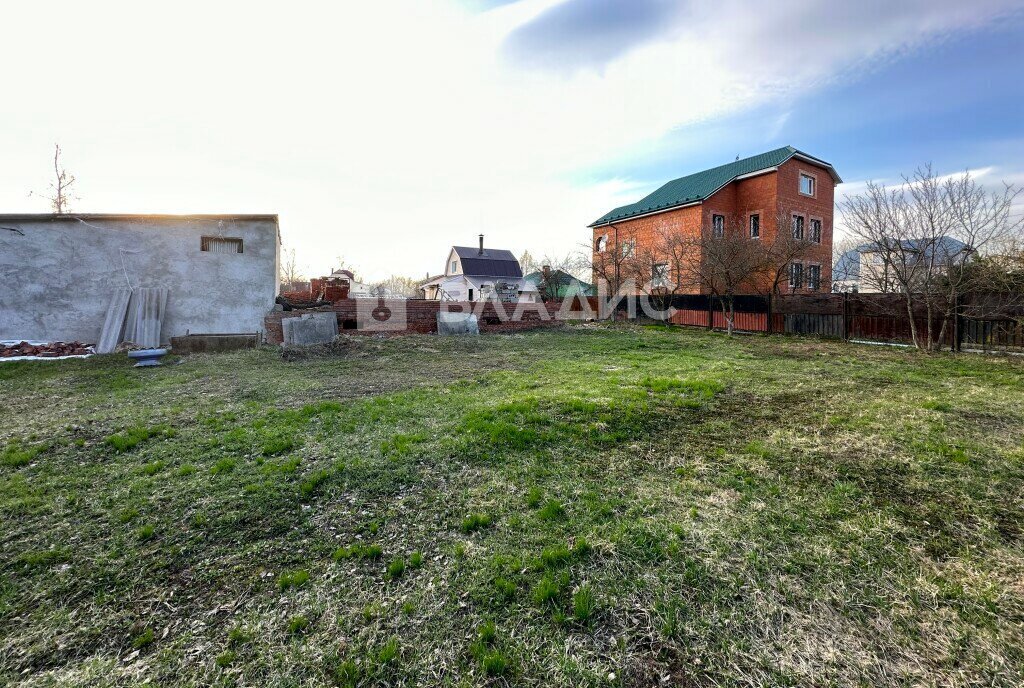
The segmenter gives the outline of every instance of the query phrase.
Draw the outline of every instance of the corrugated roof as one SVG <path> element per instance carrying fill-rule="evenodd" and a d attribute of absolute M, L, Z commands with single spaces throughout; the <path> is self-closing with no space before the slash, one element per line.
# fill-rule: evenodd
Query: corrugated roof
<path fill-rule="evenodd" d="M 689 175 L 669 182 L 637 202 L 617 208 L 607 213 L 589 226 L 593 227 L 644 214 L 661 211 L 676 207 L 702 202 L 724 186 L 738 177 L 777 167 L 793 157 L 804 159 L 827 168 L 837 184 L 841 179 L 830 164 L 800 151 L 789 145 L 781 148 Z"/>
<path fill-rule="evenodd" d="M 522 278 L 522 272 L 518 261 L 510 251 L 506 250 L 485 248 L 481 254 L 479 247 L 471 247 L 453 246 L 453 249 L 459 257 L 462 268 L 462 274 L 469 276 Z"/>

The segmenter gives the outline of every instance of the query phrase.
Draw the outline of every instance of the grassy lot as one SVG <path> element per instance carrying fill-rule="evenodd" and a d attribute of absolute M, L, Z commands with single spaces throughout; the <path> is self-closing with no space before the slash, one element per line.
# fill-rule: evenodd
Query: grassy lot
<path fill-rule="evenodd" d="M 0 684 L 51 685 L 485 685 L 1024 685 L 1024 360 L 938 355 L 804 339 L 726 336 L 698 331 L 593 326 L 508 337 L 361 339 L 326 355 L 285 360 L 273 349 L 187 358 L 155 370 L 131 369 L 121 355 L 66 362 L 0 364 Z"/>

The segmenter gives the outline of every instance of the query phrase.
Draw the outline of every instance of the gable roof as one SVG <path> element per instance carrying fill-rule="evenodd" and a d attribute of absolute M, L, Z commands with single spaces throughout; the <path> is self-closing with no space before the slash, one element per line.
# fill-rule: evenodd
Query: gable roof
<path fill-rule="evenodd" d="M 670 181 L 639 201 L 616 208 L 589 225 L 594 227 L 644 214 L 663 211 L 673 208 L 702 202 L 730 182 L 742 176 L 775 169 L 793 157 L 827 168 L 836 184 L 843 182 L 832 165 L 789 146 L 781 148 L 696 173 Z"/>
<path fill-rule="evenodd" d="M 478 247 L 471 247 L 453 246 L 452 250 L 458 255 L 462 268 L 462 274 L 468 276 L 521 278 L 523 275 L 518 261 L 510 251 L 506 250 L 485 248 L 482 253 Z"/>

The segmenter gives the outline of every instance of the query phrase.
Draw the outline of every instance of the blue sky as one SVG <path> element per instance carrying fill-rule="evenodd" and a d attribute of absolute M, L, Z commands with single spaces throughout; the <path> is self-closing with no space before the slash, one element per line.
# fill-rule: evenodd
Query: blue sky
<path fill-rule="evenodd" d="M 981 169 L 994 166 L 1013 177 L 1024 169 L 1024 27 L 1019 17 L 1007 23 L 953 37 L 843 78 L 840 82 L 811 90 L 784 103 L 750 108 L 722 118 L 678 128 L 636 154 L 626 155 L 585 172 L 581 179 L 597 180 L 619 174 L 654 184 L 678 176 L 681 169 L 705 167 L 784 145 L 793 145 L 835 163 L 846 181 L 897 178 L 919 164 L 930 163 L 943 170 Z"/>
<path fill-rule="evenodd" d="M 1024 182 L 1024 13 L 1019 0 L 868 0 L 824 3 L 793 0 L 737 0 L 381 0 L 371 3 L 179 0 L 173 13 L 135 0 L 57 1 L 9 4 L 4 54 L 19 56 L 0 65 L 7 107 L 0 108 L 0 208 L 8 212 L 45 212 L 45 201 L 27 192 L 47 190 L 53 144 L 60 141 L 66 167 L 79 178 L 73 209 L 82 212 L 270 212 L 280 214 L 283 243 L 310 275 L 325 274 L 342 259 L 367 278 L 438 273 L 451 244 L 471 245 L 482 231 L 489 246 L 560 257 L 590 242 L 586 225 L 613 207 L 634 201 L 669 179 L 787 144 L 831 161 L 847 182 L 838 193 L 856 192 L 867 179 L 892 180 L 929 161 L 942 173 L 973 169 L 985 183 Z"/>

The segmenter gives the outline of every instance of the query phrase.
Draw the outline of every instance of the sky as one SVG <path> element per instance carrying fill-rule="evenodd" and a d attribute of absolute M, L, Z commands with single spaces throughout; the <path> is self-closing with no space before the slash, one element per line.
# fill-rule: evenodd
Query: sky
<path fill-rule="evenodd" d="M 771 3 L 719 0 L 713 3 L 658 0 L 376 0 L 372 2 L 177 2 L 173 4 L 93 1 L 6 4 L 0 123 L 0 212 L 49 212 L 43 193 L 51 182 L 53 143 L 61 143 L 64 167 L 77 177 L 72 211 L 122 213 L 278 213 L 283 241 L 308 276 L 326 274 L 342 260 L 366 280 L 440 273 L 450 245 L 474 245 L 481 232 L 488 246 L 559 258 L 589 242 L 588 224 L 615 206 L 633 202 L 672 178 L 789 144 L 832 163 L 845 181 L 837 194 L 857 193 L 868 179 L 891 182 L 929 161 L 943 174 L 970 169 L 985 183 L 1024 182 L 1024 5 L 1018 0 L 865 0 L 856 3 L 779 0 Z"/>

